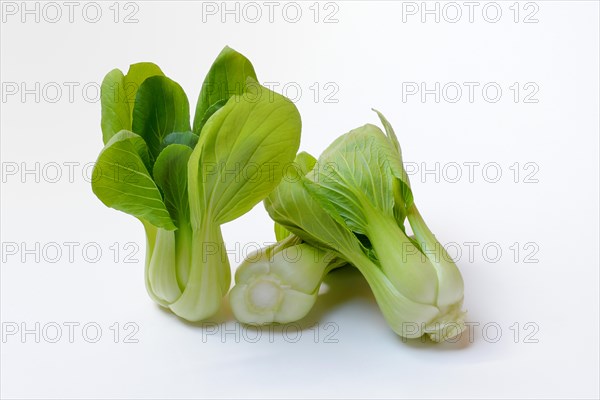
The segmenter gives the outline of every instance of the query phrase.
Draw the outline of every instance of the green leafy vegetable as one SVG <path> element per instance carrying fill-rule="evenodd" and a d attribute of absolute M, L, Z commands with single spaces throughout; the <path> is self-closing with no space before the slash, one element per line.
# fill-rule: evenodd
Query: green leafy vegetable
<path fill-rule="evenodd" d="M 213 65 L 204 82 L 194 121 L 199 121 L 191 132 L 188 100 L 181 87 L 163 74 L 156 65 L 148 63 L 134 64 L 125 76 L 117 70 L 111 71 L 103 81 L 102 104 L 102 126 L 105 145 L 96 163 L 92 190 L 105 205 L 135 216 L 143 223 L 147 238 L 146 273 L 146 287 L 152 299 L 184 319 L 195 321 L 207 318 L 217 311 L 230 285 L 230 269 L 220 226 L 246 213 L 277 186 L 287 165 L 293 160 L 299 145 L 301 123 L 299 113 L 291 101 L 258 85 L 253 67 L 245 57 L 229 48 L 225 48 Z M 259 99 L 248 93 L 248 82 L 253 82 L 253 91 L 264 91 Z M 114 85 L 119 96 L 111 97 L 108 90 Z M 128 100 L 132 93 L 136 99 L 132 106 Z"/>
<path fill-rule="evenodd" d="M 415 204 L 408 175 L 404 169 L 401 148 L 391 124 L 376 110 L 385 132 L 374 125 L 365 125 L 339 137 L 316 159 L 305 152 L 297 155 L 302 120 L 293 102 L 261 86 L 248 58 L 226 46 L 211 65 L 200 90 L 193 121 L 190 125 L 190 106 L 184 90 L 153 63 L 134 63 L 124 75 L 118 68 L 107 73 L 101 87 L 103 148 L 95 166 L 92 190 L 105 205 L 131 215 L 143 223 L 147 240 L 145 282 L 150 298 L 188 321 L 199 321 L 215 314 L 230 286 L 231 273 L 221 226 L 241 216 L 262 200 L 275 225 L 277 243 L 250 254 L 237 270 L 229 301 L 237 319 L 248 324 L 289 323 L 304 317 L 316 303 L 321 282 L 331 270 L 347 265 L 355 266 L 366 279 L 387 322 L 396 333 L 406 338 L 428 335 L 437 342 L 453 336 L 464 330 L 463 281 L 458 269 L 427 226 Z"/>
<path fill-rule="evenodd" d="M 388 323 L 397 334 L 404 337 L 417 337 L 427 334 L 436 342 L 459 334 L 464 328 L 464 314 L 461 310 L 463 298 L 463 281 L 458 269 L 428 228 L 415 206 L 407 174 L 403 167 L 399 143 L 389 123 L 379 114 L 387 133 L 372 125 L 366 125 L 341 136 L 326 149 L 317 162 L 304 162 L 300 167 L 301 180 L 286 179 L 265 200 L 266 209 L 275 222 L 315 249 L 331 251 L 330 259 L 338 258 L 355 266 L 366 278 Z M 246 323 L 290 322 L 300 314 L 295 311 L 289 314 L 275 301 L 265 303 L 273 306 L 266 311 L 253 306 L 253 299 L 275 298 L 255 292 L 264 286 L 253 287 L 251 282 L 260 282 L 264 279 L 285 284 L 285 277 L 295 270 L 297 280 L 306 279 L 315 294 L 322 279 L 330 269 L 323 263 L 313 262 L 313 268 L 321 272 L 321 280 L 315 281 L 315 272 L 304 272 L 312 254 L 306 250 L 298 261 L 292 262 L 274 257 L 268 265 L 260 258 L 257 262 L 248 258 L 242 266 L 231 295 L 231 302 L 235 315 Z M 415 238 L 407 236 L 404 224 L 407 218 L 415 234 Z M 289 236 L 272 248 L 286 247 Z M 313 304 L 305 300 L 302 311 L 306 313 Z M 241 292 L 251 293 L 242 297 Z M 267 248 L 264 253 L 274 252 Z"/>

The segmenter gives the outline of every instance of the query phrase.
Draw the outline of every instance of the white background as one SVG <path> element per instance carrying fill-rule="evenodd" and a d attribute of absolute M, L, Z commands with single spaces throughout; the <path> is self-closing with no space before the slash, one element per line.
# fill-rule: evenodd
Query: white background
<path fill-rule="evenodd" d="M 40 343 L 33 334 L 6 336 L 1 344 L 1 395 L 5 398 L 162 398 L 269 397 L 536 398 L 598 398 L 598 259 L 599 9 L 597 1 L 542 1 L 518 4 L 518 23 L 510 2 L 498 4 L 503 14 L 496 24 L 485 20 L 480 2 L 469 23 L 468 8 L 459 2 L 463 18 L 451 24 L 455 11 L 449 8 L 440 17 L 403 14 L 411 5 L 394 1 L 321 3 L 316 24 L 313 2 L 301 3 L 302 18 L 296 23 L 277 6 L 270 24 L 267 6 L 259 2 L 263 19 L 253 24 L 254 11 L 240 5 L 240 22 L 232 15 L 211 15 L 203 14 L 203 3 L 158 1 L 119 5 L 118 24 L 110 2 L 99 3 L 103 15 L 96 24 L 84 20 L 81 2 L 69 23 L 68 7 L 58 2 L 63 18 L 52 24 L 56 12 L 39 2 L 40 21 L 18 9 L 15 15 L 3 8 L 1 35 L 1 135 L 2 179 L 1 210 L 3 254 L 1 273 L 1 317 L 3 329 L 40 327 Z M 193 110 L 204 74 L 224 44 L 250 57 L 261 81 L 299 86 L 303 92 L 297 103 L 303 118 L 302 149 L 317 155 L 337 136 L 364 123 L 378 123 L 371 107 L 379 108 L 395 126 L 407 160 L 420 169 L 412 177 L 414 195 L 424 216 L 442 243 L 457 243 L 463 254 L 457 262 L 465 279 L 465 306 L 474 331 L 456 343 L 403 342 L 387 327 L 363 278 L 352 272 L 338 272 L 310 315 L 286 333 L 264 331 L 255 344 L 249 341 L 258 333 L 236 325 L 227 306 L 208 324 L 188 324 L 155 306 L 146 294 L 143 281 L 144 233 L 136 219 L 102 206 L 83 177 L 85 164 L 94 161 L 101 148 L 100 111 L 94 89 L 107 71 L 141 61 L 154 61 L 186 90 Z M 234 269 L 247 244 L 273 241 L 272 225 L 261 205 L 223 229 Z M 435 103 L 434 95 L 402 97 L 409 82 L 420 84 L 478 82 L 471 103 L 465 85 L 461 100 L 451 104 L 452 91 Z M 5 251 L 12 241 L 22 249 L 59 243 L 64 253 L 57 263 L 50 262 L 54 254 L 27 255 Z M 502 87 L 502 96 L 495 104 L 482 97 L 481 87 L 491 81 Z M 90 322 L 103 328 L 99 342 L 88 344 L 80 328 Z M 82 246 L 96 242 L 103 255 L 96 264 L 83 258 Z M 138 244 L 137 262 L 123 263 L 127 242 Z M 138 327 L 137 343 L 123 343 L 127 321 Z M 537 85 L 536 103 L 524 103 L 527 82 Z M 32 93 L 21 98 L 21 84 L 33 89 L 40 82 L 39 102 Z M 53 324 L 63 326 L 61 339 L 51 344 Z M 470 183 L 465 162 L 480 162 Z M 440 178 L 422 173 L 422 167 L 434 169 L 439 161 Z M 80 323 L 70 344 L 66 323 Z M 65 242 L 78 242 L 71 263 Z M 524 17 L 534 11 L 538 23 L 523 23 Z M 454 162 L 461 166 L 462 178 L 452 184 L 456 171 Z M 132 10 L 138 23 L 121 22 Z M 324 16 L 335 10 L 334 23 L 323 23 Z M 78 83 L 70 100 L 66 82 Z M 39 173 L 21 175 L 24 168 L 33 169 L 39 163 Z M 515 104 L 513 83 L 520 84 L 520 95 Z M 114 322 L 119 323 L 120 336 L 114 344 Z M 121 249 L 115 264 L 112 243 Z M 52 86 L 64 89 L 58 100 Z M 498 166 L 503 176 L 492 184 Z M 74 163 L 71 183 L 67 163 Z M 494 18 L 494 10 L 488 7 L 487 19 Z M 319 95 L 309 88 L 318 82 Z M 469 257 L 470 242 L 478 243 Z M 56 168 L 63 174 L 55 184 Z M 87 95 L 81 88 L 91 82 Z"/>

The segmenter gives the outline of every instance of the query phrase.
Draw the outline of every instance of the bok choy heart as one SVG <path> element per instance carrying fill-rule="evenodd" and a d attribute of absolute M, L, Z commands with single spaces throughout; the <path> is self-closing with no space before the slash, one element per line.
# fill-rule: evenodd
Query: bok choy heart
<path fill-rule="evenodd" d="M 230 285 L 230 268 L 220 226 L 241 216 L 266 197 L 278 184 L 285 168 L 294 158 L 299 146 L 301 123 L 298 111 L 291 101 L 259 85 L 252 64 L 242 55 L 226 47 L 214 62 L 202 86 L 192 127 L 190 120 L 187 96 L 178 84 L 165 76 L 156 65 L 148 63 L 133 64 L 126 75 L 115 69 L 107 75 L 102 85 L 102 128 L 105 145 L 96 162 L 92 188 L 97 197 L 106 205 L 134 216 L 142 222 L 147 236 L 146 287 L 153 300 L 186 320 L 195 321 L 205 319 L 216 312 Z"/>

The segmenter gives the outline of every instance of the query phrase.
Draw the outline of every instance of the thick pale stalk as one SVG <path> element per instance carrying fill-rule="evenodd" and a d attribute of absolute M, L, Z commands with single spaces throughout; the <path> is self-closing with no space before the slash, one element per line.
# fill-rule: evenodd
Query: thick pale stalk
<path fill-rule="evenodd" d="M 442 309 L 450 308 L 458 303 L 462 303 L 464 290 L 464 285 L 462 277 L 457 267 L 445 249 L 435 237 L 426 224 L 414 203 L 408 209 L 407 217 L 414 233 L 416 239 L 425 254 L 435 269 L 437 275 L 438 285 L 437 305 Z"/>
<path fill-rule="evenodd" d="M 144 274 L 145 276 L 145 283 L 146 289 L 149 295 L 154 302 L 162 306 L 167 307 L 169 302 L 155 292 L 153 288 L 150 270 L 157 239 L 158 232 L 159 228 L 157 228 L 148 222 L 140 219 L 144 227 L 146 236 L 146 245 L 145 268 Z"/>
<path fill-rule="evenodd" d="M 367 257 L 363 254 L 355 252 L 351 256 L 353 263 L 365 278 L 372 290 L 378 305 L 385 319 L 395 333 L 404 338 L 417 338 L 427 334 L 433 341 L 440 342 L 453 337 L 461 333 L 465 327 L 463 319 L 464 315 L 460 309 L 460 304 L 450 309 L 441 309 L 433 305 L 424 304 L 411 300 L 398 290 L 385 273 Z"/>
<path fill-rule="evenodd" d="M 157 230 L 154 248 L 148 266 L 148 277 L 151 289 L 155 296 L 162 300 L 159 304 L 164 305 L 170 303 L 175 300 L 181 295 L 181 291 L 177 282 L 176 272 L 175 243 L 175 235 L 173 231 L 169 231 L 159 228 Z"/>
<path fill-rule="evenodd" d="M 334 252 L 320 250 L 305 243 L 282 247 L 281 242 L 248 256 L 236 271 L 236 284 L 230 294 L 230 303 L 235 316 L 241 322 L 251 324 L 288 323 L 299 320 L 308 314 L 316 301 L 321 283 L 327 273 L 346 262 L 334 258 Z"/>
<path fill-rule="evenodd" d="M 368 216 L 367 234 L 379 261 L 383 272 L 395 287 L 397 291 L 407 298 L 419 303 L 435 305 L 437 296 L 437 273 L 431 264 L 410 241 L 398 225 L 395 219 L 384 215 L 380 212 L 372 209 L 364 212 Z"/>
<path fill-rule="evenodd" d="M 189 321 L 199 321 L 209 317 L 218 311 L 222 298 L 229 288 L 231 276 L 229 263 L 221 232 L 219 225 L 205 219 L 199 229 L 193 231 L 192 246 L 191 266 L 188 280 L 182 295 L 168 307 L 179 316 Z"/>
<path fill-rule="evenodd" d="M 188 281 L 191 268 L 192 257 L 193 237 L 192 229 L 188 222 L 180 222 L 178 230 L 175 231 L 176 273 L 177 282 L 181 291 L 183 291 Z"/>

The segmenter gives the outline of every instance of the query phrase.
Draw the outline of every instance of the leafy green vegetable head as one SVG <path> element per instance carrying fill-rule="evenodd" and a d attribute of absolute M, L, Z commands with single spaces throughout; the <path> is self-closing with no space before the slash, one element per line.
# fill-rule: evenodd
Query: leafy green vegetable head
<path fill-rule="evenodd" d="M 458 270 L 424 222 L 415 205 L 406 172 L 403 168 L 400 147 L 389 123 L 380 115 L 387 135 L 374 125 L 366 125 L 341 136 L 328 147 L 311 169 L 298 182 L 283 181 L 275 191 L 265 199 L 266 208 L 277 224 L 313 246 L 331 249 L 341 258 L 357 267 L 367 280 L 386 319 L 394 331 L 404 337 L 416 337 L 426 334 L 438 341 L 455 335 L 465 328 L 461 309 L 463 297 L 463 282 Z M 414 233 L 414 238 L 407 235 L 404 223 L 408 220 Z"/>
<path fill-rule="evenodd" d="M 146 265 L 146 285 L 151 297 L 183 318 L 194 321 L 206 318 L 216 312 L 230 284 L 230 270 L 220 225 L 241 216 L 259 202 L 279 183 L 286 165 L 292 162 L 299 145 L 301 125 L 299 113 L 291 101 L 258 85 L 252 65 L 244 56 L 226 47 L 213 64 L 203 84 L 194 120 L 194 131 L 191 130 L 188 101 L 183 89 L 152 63 L 133 64 L 126 76 L 116 69 L 107 74 L 102 86 L 102 126 L 105 145 L 96 163 L 92 188 L 97 197 L 106 205 L 134 216 L 144 224 L 148 241 Z"/>

